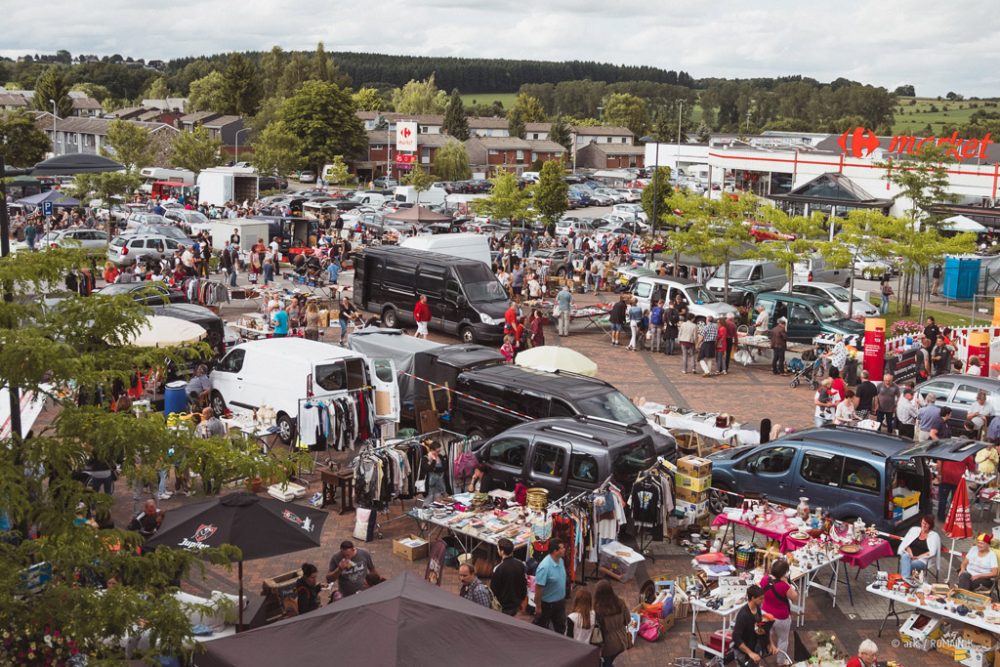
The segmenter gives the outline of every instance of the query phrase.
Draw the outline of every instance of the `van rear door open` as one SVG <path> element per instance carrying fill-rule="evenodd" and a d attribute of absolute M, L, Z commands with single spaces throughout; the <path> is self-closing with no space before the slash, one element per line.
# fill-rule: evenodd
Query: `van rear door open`
<path fill-rule="evenodd" d="M 399 421 L 400 417 L 400 395 L 395 364 L 392 359 L 384 358 L 368 360 L 369 373 L 375 390 L 374 400 L 376 417 L 380 420 Z"/>

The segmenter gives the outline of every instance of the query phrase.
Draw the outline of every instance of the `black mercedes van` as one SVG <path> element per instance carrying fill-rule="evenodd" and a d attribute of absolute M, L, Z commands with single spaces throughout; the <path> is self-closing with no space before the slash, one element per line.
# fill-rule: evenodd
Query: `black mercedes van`
<path fill-rule="evenodd" d="M 401 323 L 414 325 L 413 310 L 420 295 L 427 295 L 432 318 L 428 328 L 460 336 L 464 343 L 483 342 L 500 343 L 503 337 L 503 317 L 510 302 L 504 288 L 486 263 L 422 250 L 396 247 L 375 247 L 366 249 L 356 257 L 353 290 L 353 304 L 364 310 L 379 314 L 384 327 L 397 328 Z"/>

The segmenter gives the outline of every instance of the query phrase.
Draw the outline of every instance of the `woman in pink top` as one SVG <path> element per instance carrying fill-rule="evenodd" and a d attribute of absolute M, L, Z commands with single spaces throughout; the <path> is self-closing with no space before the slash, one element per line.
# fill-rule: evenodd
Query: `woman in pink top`
<path fill-rule="evenodd" d="M 780 558 L 775 560 L 770 569 L 770 574 L 763 577 L 759 585 L 765 591 L 762 611 L 775 619 L 771 630 L 772 640 L 779 650 L 778 665 L 789 664 L 787 660 L 789 637 L 791 625 L 791 604 L 797 604 L 799 598 L 797 590 L 790 584 L 788 579 L 790 567 L 786 560 Z"/>

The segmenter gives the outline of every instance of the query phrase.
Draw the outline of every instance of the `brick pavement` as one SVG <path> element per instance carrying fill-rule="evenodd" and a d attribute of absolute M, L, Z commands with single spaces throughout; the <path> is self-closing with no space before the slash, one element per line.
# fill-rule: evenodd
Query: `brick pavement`
<path fill-rule="evenodd" d="M 598 376 L 609 381 L 631 397 L 644 397 L 650 401 L 733 414 L 739 420 L 755 423 L 766 416 L 776 423 L 802 428 L 811 424 L 811 391 L 805 387 L 790 389 L 787 378 L 772 377 L 767 367 L 747 368 L 734 365 L 730 375 L 708 378 L 680 374 L 680 356 L 625 351 L 624 347 L 612 347 L 606 335 L 593 329 L 584 333 L 572 331 L 570 337 L 559 339 L 552 330 L 546 332 L 549 344 L 567 345 L 599 362 Z M 877 625 L 870 622 L 884 616 L 884 604 L 863 592 L 864 573 L 857 583 L 854 608 L 847 601 L 846 591 L 842 591 L 837 608 L 831 608 L 828 595 L 816 592 L 809 598 L 803 635 L 809 645 L 808 629 L 835 632 L 843 649 L 853 651 L 863 637 L 875 638 Z M 244 563 L 245 591 L 258 593 L 263 579 L 298 568 L 302 562 L 314 562 L 322 571 L 341 540 L 350 538 L 354 520 L 353 512 L 342 516 L 332 510 L 323 529 L 322 547 L 278 557 Z M 415 526 L 396 503 L 380 521 L 381 538 L 367 545 L 382 576 L 391 577 L 406 570 L 422 574 L 427 561 L 412 563 L 392 554 L 391 541 L 415 531 Z M 689 654 L 690 618 L 681 621 L 657 644 L 642 642 L 616 662 L 627 667 L 665 662 Z M 630 606 L 638 601 L 638 584 L 647 577 L 658 575 L 676 576 L 690 572 L 690 558 L 677 546 L 658 542 L 652 548 L 657 560 L 644 563 L 637 581 L 614 585 Z M 236 591 L 235 568 L 208 567 L 204 575 L 195 572 L 183 587 L 198 594 L 213 590 Z M 944 655 L 892 648 L 890 641 L 895 634 L 888 630 L 878 643 L 884 650 L 883 659 L 900 659 L 906 664 L 938 665 L 949 661 Z M 122 482 L 117 484 L 114 516 L 119 525 L 126 523 L 134 506 L 130 493 Z M 166 511 L 204 498 L 173 498 L 160 504 Z M 455 570 L 446 571 L 443 587 L 457 592 L 459 584 Z M 228 320 L 245 308 L 244 304 L 234 303 L 223 310 Z M 720 626 L 709 618 L 699 623 L 704 636 Z M 333 326 L 324 338 L 333 341 L 340 332 Z M 319 491 L 318 478 L 310 483 L 310 492 Z M 596 300 L 591 296 L 577 297 L 582 304 Z M 346 463 L 350 454 L 342 453 L 335 457 Z M 445 337 L 432 336 L 442 342 L 453 342 Z M 993 526 L 986 517 L 982 529 Z"/>

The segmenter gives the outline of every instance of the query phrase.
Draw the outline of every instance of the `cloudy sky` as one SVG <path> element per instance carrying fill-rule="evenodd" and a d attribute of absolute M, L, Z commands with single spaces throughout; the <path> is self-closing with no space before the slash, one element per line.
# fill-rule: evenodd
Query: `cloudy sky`
<path fill-rule="evenodd" d="M 911 82 L 919 95 L 942 95 L 951 90 L 970 96 L 1000 96 L 1000 44 L 994 38 L 1000 28 L 1000 14 L 982 0 L 835 0 L 829 3 L 812 0 L 538 0 L 519 3 L 483 0 L 383 0 L 371 3 L 341 0 L 330 3 L 300 0 L 175 0 L 165 3 L 138 0 L 48 0 L 42 5 L 14 2 L 4 11 L 7 28 L 0 50 L 6 56 L 57 51 L 165 59 L 235 50 L 265 50 L 276 44 L 286 49 L 312 49 L 319 40 L 332 50 L 429 55 L 557 60 L 580 59 L 629 64 L 644 64 L 685 71 L 696 77 L 742 77 L 804 74 L 826 82 L 840 76 L 891 88 Z"/>

